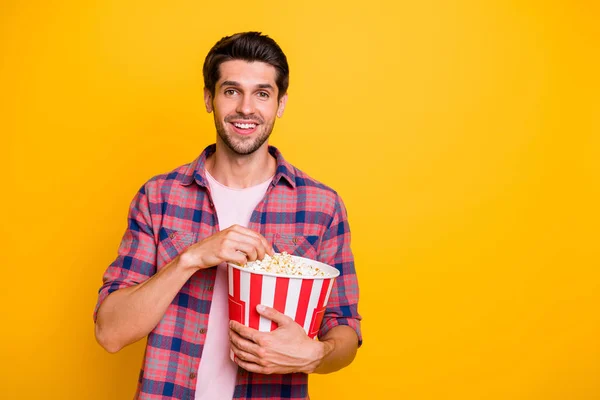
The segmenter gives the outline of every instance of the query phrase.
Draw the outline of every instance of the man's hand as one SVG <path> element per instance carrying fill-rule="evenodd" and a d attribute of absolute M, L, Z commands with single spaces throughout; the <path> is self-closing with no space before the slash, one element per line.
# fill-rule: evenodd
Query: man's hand
<path fill-rule="evenodd" d="M 330 344 L 310 339 L 306 334 L 303 328 L 290 318 L 274 309 L 258 304 L 257 309 L 259 314 L 277 323 L 279 328 L 271 332 L 261 332 L 243 325 L 235 321 L 230 321 L 230 336 L 231 346 L 235 356 L 235 362 L 241 367 L 251 372 L 266 374 L 284 374 L 296 372 L 311 373 L 318 367 L 322 360 L 332 349 Z"/>
<path fill-rule="evenodd" d="M 273 249 L 262 235 L 244 227 L 236 225 L 217 233 L 189 247 L 181 254 L 151 277 L 142 283 L 118 290 L 110 294 L 98 310 L 96 326 L 96 339 L 108 352 L 117 352 L 123 347 L 146 336 L 154 329 L 181 288 L 198 269 L 208 268 L 224 262 L 233 262 L 244 263 L 264 258 L 265 254 L 273 255 Z"/>
<path fill-rule="evenodd" d="M 234 225 L 226 229 L 206 238 L 199 242 L 187 248 L 179 257 L 180 266 L 184 268 L 200 269 L 212 267 L 224 262 L 233 262 L 244 264 L 249 261 L 262 260 L 266 254 L 273 255 L 274 251 L 265 238 L 259 233 L 238 225 Z"/>

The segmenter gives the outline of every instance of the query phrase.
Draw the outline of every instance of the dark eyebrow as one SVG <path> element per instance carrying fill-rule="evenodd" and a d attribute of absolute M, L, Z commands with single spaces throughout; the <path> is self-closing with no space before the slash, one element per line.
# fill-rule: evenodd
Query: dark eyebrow
<path fill-rule="evenodd" d="M 235 81 L 231 81 L 227 80 L 228 81 L 224 81 L 219 85 L 222 87 L 226 86 L 239 87 L 241 86 L 239 82 Z M 265 83 L 263 84 L 259 84 L 258 83 L 257 88 L 262 89 L 267 89 L 274 90 L 273 86 L 271 84 Z"/>
<path fill-rule="evenodd" d="M 220 84 L 221 87 L 226 86 L 231 86 L 238 87 L 241 85 L 238 82 L 234 81 L 225 81 Z"/>
<path fill-rule="evenodd" d="M 258 88 L 263 89 L 267 89 L 274 90 L 273 86 L 270 84 L 260 84 L 259 83 Z"/>

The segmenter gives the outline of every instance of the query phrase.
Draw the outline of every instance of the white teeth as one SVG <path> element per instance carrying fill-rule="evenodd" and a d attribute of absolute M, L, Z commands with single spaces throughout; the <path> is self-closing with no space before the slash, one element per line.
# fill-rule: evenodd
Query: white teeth
<path fill-rule="evenodd" d="M 241 129 L 251 129 L 256 127 L 256 124 L 248 123 L 249 124 L 238 123 L 234 123 L 234 127 L 235 126 Z"/>

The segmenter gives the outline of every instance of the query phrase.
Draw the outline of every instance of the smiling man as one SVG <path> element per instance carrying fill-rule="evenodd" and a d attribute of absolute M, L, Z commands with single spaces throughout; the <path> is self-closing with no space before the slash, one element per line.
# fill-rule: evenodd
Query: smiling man
<path fill-rule="evenodd" d="M 338 194 L 285 161 L 280 152 L 267 143 L 277 118 L 282 116 L 286 106 L 289 71 L 286 57 L 274 40 L 257 32 L 246 32 L 223 38 L 209 51 L 204 64 L 204 99 L 207 112 L 213 113 L 217 135 L 215 144 L 206 147 L 195 161 L 149 180 L 134 197 L 129 210 L 128 225 L 115 260 L 105 272 L 94 315 L 96 339 L 108 352 L 114 352 L 147 336 L 146 350 L 136 399 L 308 399 L 308 374 L 334 372 L 350 364 L 362 342 L 358 309 L 358 286 L 350 244 L 350 234 L 345 207 Z M 260 260 L 275 250 L 314 259 L 333 266 L 341 272 L 332 290 L 317 340 L 310 339 L 299 324 L 273 309 L 259 306 L 257 312 L 279 325 L 273 332 L 263 333 L 228 320 L 226 263 Z M 230 349 L 235 355 L 233 362 L 230 358 Z"/>

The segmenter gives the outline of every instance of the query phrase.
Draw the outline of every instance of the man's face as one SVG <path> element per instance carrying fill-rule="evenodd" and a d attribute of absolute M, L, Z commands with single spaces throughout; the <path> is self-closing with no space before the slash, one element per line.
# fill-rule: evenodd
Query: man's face
<path fill-rule="evenodd" d="M 246 155 L 251 154 L 263 146 L 271 134 L 276 117 L 283 114 L 287 97 L 287 93 L 278 101 L 278 89 L 276 83 L 276 71 L 274 67 L 262 62 L 248 62 L 241 60 L 226 61 L 220 65 L 220 80 L 216 83 L 214 99 L 206 88 L 204 96 L 207 112 L 214 112 L 215 125 L 219 137 L 224 144 L 235 153 L 239 155 Z"/>

